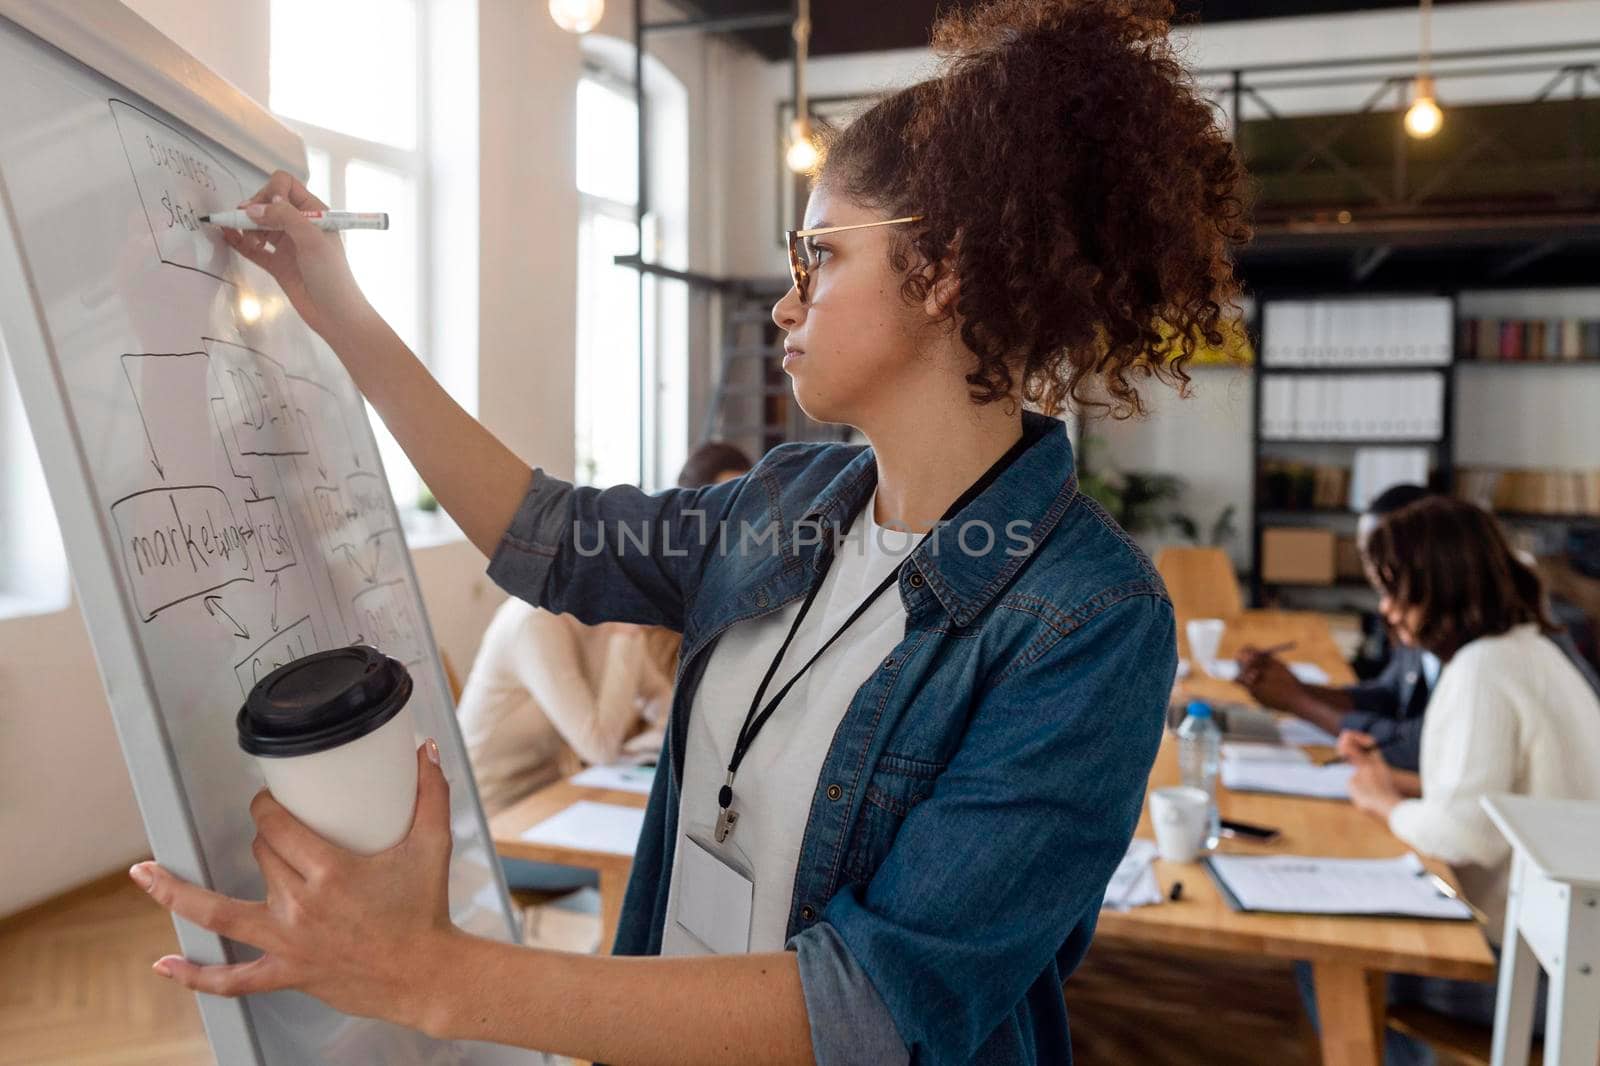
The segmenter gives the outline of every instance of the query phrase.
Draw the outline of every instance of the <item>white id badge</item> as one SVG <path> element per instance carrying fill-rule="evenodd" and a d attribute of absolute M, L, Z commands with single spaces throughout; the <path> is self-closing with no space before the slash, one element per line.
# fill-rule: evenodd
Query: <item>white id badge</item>
<path fill-rule="evenodd" d="M 699 834 L 688 833 L 679 855 L 680 862 L 676 922 L 687 932 L 712 952 L 719 954 L 744 954 L 749 952 L 754 886 L 750 877 L 731 866 L 696 838 Z"/>

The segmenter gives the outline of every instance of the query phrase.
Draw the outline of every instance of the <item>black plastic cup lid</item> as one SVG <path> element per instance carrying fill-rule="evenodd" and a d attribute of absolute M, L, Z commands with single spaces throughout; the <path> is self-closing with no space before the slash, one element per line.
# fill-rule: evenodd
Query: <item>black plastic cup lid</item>
<path fill-rule="evenodd" d="M 404 707 L 412 692 L 413 682 L 404 665 L 369 646 L 357 645 L 314 653 L 277 668 L 257 682 L 236 716 L 240 748 L 253 755 L 265 757 L 303 756 L 333 749 L 379 729 Z"/>

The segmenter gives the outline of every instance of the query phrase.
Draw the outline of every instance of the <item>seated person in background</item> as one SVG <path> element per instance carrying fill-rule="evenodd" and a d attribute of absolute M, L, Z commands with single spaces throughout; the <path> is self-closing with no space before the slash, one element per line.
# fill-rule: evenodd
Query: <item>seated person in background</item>
<path fill-rule="evenodd" d="M 689 455 L 678 476 L 677 485 L 681 488 L 697 488 L 725 482 L 741 475 L 753 468 L 750 459 L 740 448 L 728 442 L 712 440 L 702 443 Z"/>
<path fill-rule="evenodd" d="M 585 765 L 613 763 L 627 755 L 651 760 L 659 749 L 672 689 L 678 636 L 672 632 L 618 623 L 587 627 L 569 615 L 552 614 L 514 598 L 503 603 L 488 626 L 463 691 L 458 714 L 485 813 L 494 815 L 562 776 L 561 754 L 568 746 Z"/>
<path fill-rule="evenodd" d="M 1509 846 L 1479 805 L 1481 796 L 1502 793 L 1600 802 L 1600 699 L 1568 656 L 1556 644 L 1538 576 L 1511 552 L 1493 517 L 1471 505 L 1435 495 L 1393 513 L 1373 533 L 1366 547 L 1370 576 L 1382 594 L 1380 610 L 1402 643 L 1434 653 L 1444 664 L 1428 706 L 1421 738 L 1421 799 L 1404 799 L 1384 758 L 1364 733 L 1341 735 L 1340 752 L 1357 768 L 1349 789 L 1356 806 L 1382 819 L 1405 844 L 1452 865 L 1468 897 L 1487 915 L 1486 935 L 1496 944 L 1502 934 L 1511 855 Z M 1495 985 L 1407 977 L 1394 979 L 1405 995 L 1479 1025 L 1492 1025 Z"/>
<path fill-rule="evenodd" d="M 1414 773 L 1418 768 L 1424 716 L 1440 674 L 1441 662 L 1432 652 L 1391 638 L 1389 662 L 1376 678 L 1344 689 L 1302 684 L 1282 661 L 1251 646 L 1240 650 L 1240 681 L 1262 705 L 1294 714 L 1332 734 L 1348 730 L 1367 734 L 1393 769 Z M 1401 484 L 1390 487 L 1373 500 L 1359 520 L 1356 539 L 1365 558 L 1372 533 L 1390 514 L 1435 494 L 1421 486 Z M 1562 632 L 1552 636 L 1596 694 L 1600 697 L 1600 680 Z M 1401 775 L 1396 779 L 1414 795 L 1414 780 Z"/>
<path fill-rule="evenodd" d="M 1391 656 L 1384 670 L 1370 681 L 1340 689 L 1300 683 L 1284 662 L 1251 646 L 1242 649 L 1238 657 L 1240 667 L 1239 682 L 1264 706 L 1294 714 L 1332 734 L 1351 729 L 1371 735 L 1393 767 L 1413 771 L 1417 769 L 1422 717 L 1440 670 L 1439 660 L 1426 650 L 1391 640 Z M 1386 516 L 1431 494 L 1422 486 L 1402 484 L 1390 487 L 1374 499 L 1358 521 L 1357 541 L 1364 555 L 1372 532 Z"/>
<path fill-rule="evenodd" d="M 568 615 L 552 614 L 513 597 L 500 606 L 487 629 L 461 695 L 457 714 L 484 810 L 490 817 L 564 775 L 563 756 L 569 748 L 586 765 L 613 763 L 625 757 L 653 762 L 660 749 L 670 708 L 680 636 L 671 630 L 617 623 L 587 626 Z M 734 445 L 709 441 L 692 452 L 677 480 L 683 488 L 726 481 L 750 469 L 748 460 Z M 595 883 L 594 873 L 538 863 L 505 861 L 511 887 L 560 892 Z"/>

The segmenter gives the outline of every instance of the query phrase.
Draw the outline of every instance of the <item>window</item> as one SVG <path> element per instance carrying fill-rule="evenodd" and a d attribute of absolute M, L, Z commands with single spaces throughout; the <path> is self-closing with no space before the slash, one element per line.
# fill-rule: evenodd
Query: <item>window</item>
<path fill-rule="evenodd" d="M 389 231 L 347 233 L 344 239 L 353 272 L 373 306 L 437 375 L 442 368 L 429 356 L 433 306 L 429 296 L 430 231 L 422 224 L 429 195 L 429 61 L 424 49 L 431 0 L 271 0 L 270 108 L 299 132 L 307 144 L 310 191 L 336 208 L 389 212 Z M 369 405 L 368 411 L 394 497 L 410 527 L 419 505 L 426 506 L 422 483 L 398 444 Z"/>
<path fill-rule="evenodd" d="M 639 436 L 639 311 L 637 271 L 615 265 L 614 257 L 637 252 L 636 212 L 638 171 L 637 132 L 638 112 L 632 88 L 595 71 L 582 77 L 577 88 L 577 181 L 580 195 L 576 388 L 576 461 L 578 482 L 601 485 L 641 482 Z"/>
<path fill-rule="evenodd" d="M 0 454 L 6 461 L 0 464 L 0 619 L 61 610 L 70 603 L 70 583 L 63 543 L 39 459 L 4 345 L 0 345 Z"/>
<path fill-rule="evenodd" d="M 683 284 L 644 279 L 644 354 L 640 361 L 639 272 L 615 264 L 618 256 L 640 252 L 636 217 L 639 169 L 637 131 L 639 118 L 634 85 L 611 71 L 631 68 L 631 48 L 592 37 L 584 39 L 592 60 L 576 88 L 577 180 L 579 195 L 578 323 L 575 410 L 577 481 L 595 485 L 636 484 L 651 489 L 670 482 L 687 449 L 687 292 Z M 644 251 L 648 260 L 683 268 L 687 224 L 687 103 L 682 84 L 647 56 L 646 76 L 651 146 L 651 210 L 644 218 Z"/>

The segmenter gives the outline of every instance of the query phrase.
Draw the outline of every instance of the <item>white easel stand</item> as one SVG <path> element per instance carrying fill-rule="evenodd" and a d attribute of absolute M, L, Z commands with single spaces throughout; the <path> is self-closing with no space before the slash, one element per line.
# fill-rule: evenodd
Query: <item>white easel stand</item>
<path fill-rule="evenodd" d="M 1545 1066 L 1595 1066 L 1600 1059 L 1600 803 L 1501 795 L 1483 797 L 1481 804 L 1515 851 L 1507 905 L 1492 1047 L 1492 1066 L 1527 1066 L 1539 968 L 1547 971 L 1549 987 L 1544 1049 Z"/>

